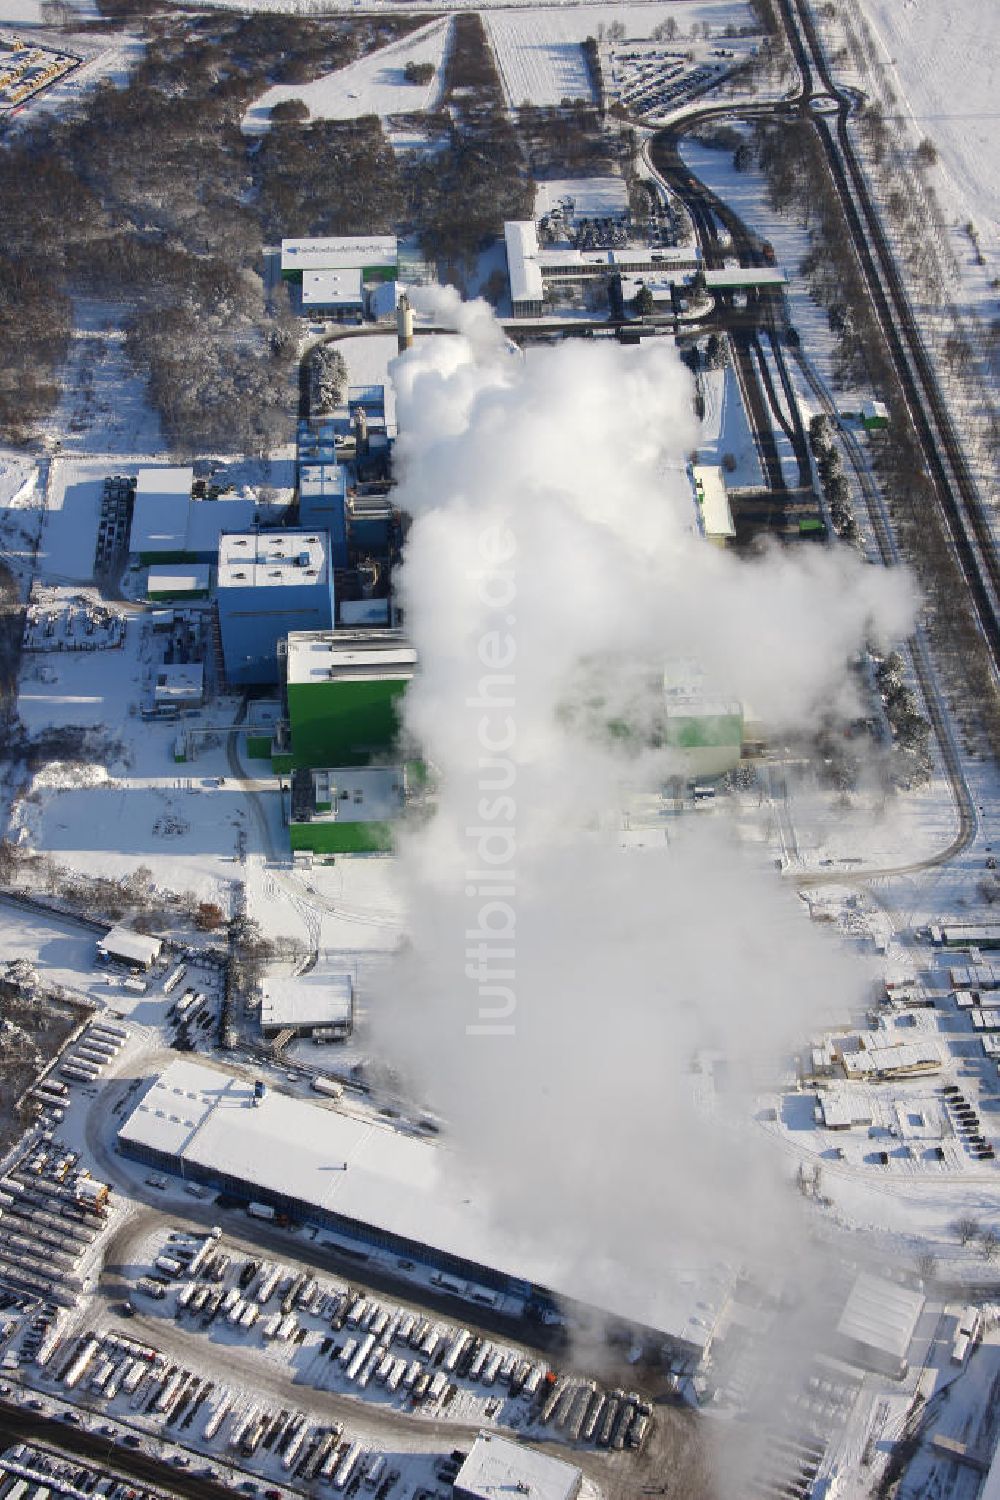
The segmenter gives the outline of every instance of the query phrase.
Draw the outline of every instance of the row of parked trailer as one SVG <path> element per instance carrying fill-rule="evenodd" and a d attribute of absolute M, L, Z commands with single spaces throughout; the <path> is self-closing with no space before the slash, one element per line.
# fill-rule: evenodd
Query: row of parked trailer
<path fill-rule="evenodd" d="M 25 1443 L 16 1443 L 0 1454 L 0 1500 L 47 1500 L 51 1494 L 63 1500 L 85 1500 L 91 1496 L 96 1500 L 155 1500 L 151 1492 L 136 1487 L 89 1463 L 83 1463 L 75 1456 L 71 1457 Z"/>
<path fill-rule="evenodd" d="M 279 1263 L 249 1259 L 236 1267 L 214 1237 L 201 1242 L 177 1231 L 155 1260 L 155 1270 L 179 1284 L 175 1317 L 199 1317 L 203 1328 L 221 1317 L 235 1330 L 248 1333 L 256 1327 L 263 1342 L 301 1342 L 300 1316 L 315 1318 L 330 1329 L 318 1352 L 346 1384 L 361 1392 L 381 1386 L 387 1396 L 411 1405 L 449 1405 L 460 1381 L 496 1394 L 499 1402 L 524 1398 L 529 1407 L 524 1416 L 565 1428 L 574 1440 L 609 1446 L 639 1446 L 646 1436 L 652 1409 L 638 1394 L 603 1393 L 594 1382 L 558 1381 L 546 1363 L 457 1326 L 382 1302 L 353 1287 L 328 1283 Z M 166 1281 L 153 1277 L 140 1280 L 139 1289 L 159 1298 L 166 1294 Z M 233 1285 L 223 1285 L 231 1270 L 236 1271 Z"/>
<path fill-rule="evenodd" d="M 352 1493 L 362 1486 L 382 1500 L 399 1478 L 399 1470 L 390 1468 L 385 1453 L 368 1449 L 345 1433 L 341 1423 L 313 1425 L 302 1412 L 283 1409 L 276 1413 L 260 1403 L 238 1410 L 229 1393 L 223 1390 L 205 1425 L 203 1436 L 209 1440 L 219 1436 L 227 1419 L 230 1427 L 226 1438 L 228 1449 L 246 1459 L 267 1453 L 277 1458 L 288 1477 L 308 1484 L 327 1483 L 335 1490 L 342 1491 L 351 1486 Z"/>
<path fill-rule="evenodd" d="M 18 1291 L 26 1291 L 68 1308 L 74 1305 L 83 1287 L 80 1265 L 103 1228 L 102 1221 L 77 1203 L 70 1183 L 79 1155 L 54 1137 L 32 1148 L 0 1181 L 0 1282 Z"/>
<path fill-rule="evenodd" d="M 106 1022 L 92 1022 L 78 1038 L 73 1051 L 60 1062 L 59 1073 L 73 1082 L 92 1084 L 98 1079 L 104 1067 L 116 1058 L 129 1035 L 125 1029 Z"/>
<path fill-rule="evenodd" d="M 609 1393 L 600 1389 L 596 1382 L 570 1376 L 550 1382 L 537 1415 L 538 1425 L 558 1427 L 571 1440 L 620 1450 L 627 1446 L 638 1449 L 646 1439 L 652 1419 L 652 1404 L 637 1393 L 619 1389 Z"/>
<path fill-rule="evenodd" d="M 207 1443 L 220 1439 L 234 1456 L 244 1460 L 266 1452 L 278 1457 L 289 1479 L 329 1482 L 335 1490 L 344 1490 L 353 1479 L 374 1493 L 375 1500 L 384 1500 L 400 1473 L 388 1467 L 384 1453 L 370 1451 L 344 1433 L 342 1425 L 313 1425 L 302 1411 L 283 1409 L 277 1413 L 262 1404 L 235 1397 L 231 1391 L 172 1362 L 149 1345 L 120 1334 L 94 1332 L 67 1340 L 53 1364 L 53 1378 L 69 1390 L 87 1391 L 89 1398 L 109 1403 L 121 1396 L 133 1413 L 144 1414 L 178 1434 L 189 1430 Z"/>

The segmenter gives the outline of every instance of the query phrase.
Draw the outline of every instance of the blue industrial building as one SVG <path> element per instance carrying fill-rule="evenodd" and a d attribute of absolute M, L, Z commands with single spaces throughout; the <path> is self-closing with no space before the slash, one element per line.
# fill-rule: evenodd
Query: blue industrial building
<path fill-rule="evenodd" d="M 273 684 L 279 682 L 278 643 L 292 631 L 332 630 L 334 619 L 334 592 L 329 540 L 324 531 L 303 529 L 225 534 L 220 541 L 217 587 L 218 614 L 227 682 L 234 686 Z"/>
<path fill-rule="evenodd" d="M 337 463 L 310 461 L 299 463 L 299 517 L 301 525 L 329 533 L 332 565 L 336 569 L 346 569 L 348 565 L 347 535 L 345 511 L 347 480 L 346 470 Z"/>

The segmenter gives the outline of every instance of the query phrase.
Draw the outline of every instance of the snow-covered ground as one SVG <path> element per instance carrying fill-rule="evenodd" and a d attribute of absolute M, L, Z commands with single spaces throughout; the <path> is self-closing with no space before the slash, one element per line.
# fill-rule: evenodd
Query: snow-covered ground
<path fill-rule="evenodd" d="M 158 454 L 165 449 L 159 418 L 147 405 L 144 379 L 135 372 L 125 352 L 122 310 L 115 305 L 95 300 L 77 299 L 74 304 L 74 329 L 67 362 L 60 376 L 64 393 L 60 405 L 46 425 L 61 438 L 63 450 L 107 454 Z"/>
<path fill-rule="evenodd" d="M 40 26 L 46 24 L 43 0 L 4 0 L 0 12 L 0 24 L 15 26 Z M 99 18 L 99 9 L 95 0 L 69 0 L 69 9 L 82 20 L 92 20 Z"/>
<path fill-rule="evenodd" d="M 751 433 L 737 379 L 731 363 L 723 369 L 702 371 L 700 387 L 704 398 L 705 409 L 698 451 L 700 463 L 719 466 L 728 455 L 735 461 L 735 467 L 727 472 L 726 481 L 728 489 L 757 488 L 764 484 L 759 455 Z"/>
<path fill-rule="evenodd" d="M 970 219 L 980 228 L 984 252 L 989 246 L 993 277 L 1000 271 L 1000 150 L 996 128 L 996 59 L 1000 52 L 1000 7 L 977 0 L 953 0 L 945 7 L 927 0 L 861 0 L 862 8 L 882 44 L 884 62 L 896 73 L 900 110 L 912 125 L 916 140 L 928 136 L 936 146 L 940 158 L 939 188 L 949 196 L 954 217 L 963 223 Z"/>
<path fill-rule="evenodd" d="M 269 127 L 271 110 L 282 101 L 299 98 L 309 109 L 311 119 L 352 119 L 374 114 L 384 118 L 390 115 L 420 113 L 435 109 L 442 87 L 441 64 L 452 25 L 448 19 L 438 19 L 341 69 L 306 84 L 275 85 L 249 107 L 242 125 L 246 134 L 264 133 Z M 431 63 L 436 71 L 428 83 L 420 86 L 405 81 L 404 66 L 410 62 Z"/>
<path fill-rule="evenodd" d="M 517 108 L 526 101 L 536 106 L 558 106 L 564 98 L 592 101 L 593 93 L 581 44 L 590 36 L 597 38 L 615 22 L 624 26 L 626 38 L 644 39 L 670 15 L 680 26 L 679 36 L 706 23 L 715 31 L 751 22 L 746 6 L 726 0 L 697 0 L 682 7 L 666 4 L 578 5 L 509 10 L 491 6 L 484 13 L 509 108 Z"/>

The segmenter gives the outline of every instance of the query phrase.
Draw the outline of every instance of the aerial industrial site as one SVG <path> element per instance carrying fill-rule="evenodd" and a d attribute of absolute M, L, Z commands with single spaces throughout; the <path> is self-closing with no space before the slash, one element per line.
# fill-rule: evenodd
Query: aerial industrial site
<path fill-rule="evenodd" d="M 870 0 L 643 0 L 635 4 L 389 6 L 385 0 L 0 0 L 0 1152 L 0 1500 L 504 1499 L 995 1500 L 1000 1496 L 1000 575 L 997 560 L 999 153 L 987 128 L 1000 21 L 959 0 L 931 12 Z"/>

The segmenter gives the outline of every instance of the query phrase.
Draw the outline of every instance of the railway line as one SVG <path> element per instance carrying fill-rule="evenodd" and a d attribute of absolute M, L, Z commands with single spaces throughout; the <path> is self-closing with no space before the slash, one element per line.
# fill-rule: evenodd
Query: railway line
<path fill-rule="evenodd" d="M 946 404 L 879 215 L 871 196 L 848 130 L 853 98 L 833 82 L 807 0 L 779 0 L 779 11 L 803 82 L 802 103 L 809 110 L 849 227 L 858 263 L 878 318 L 958 562 L 968 586 L 982 633 L 989 647 L 994 681 L 1000 683 L 1000 574 L 994 537 L 969 465 Z M 813 77 L 819 78 L 823 88 L 817 90 Z"/>

